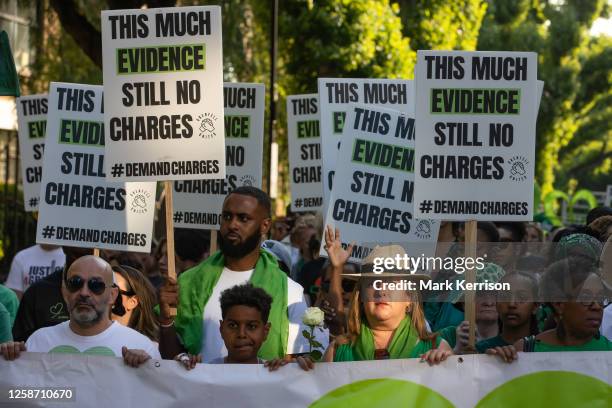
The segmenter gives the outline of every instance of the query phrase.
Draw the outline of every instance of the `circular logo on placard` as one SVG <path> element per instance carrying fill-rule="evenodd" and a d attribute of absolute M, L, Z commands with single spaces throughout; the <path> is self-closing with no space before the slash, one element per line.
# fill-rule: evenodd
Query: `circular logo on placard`
<path fill-rule="evenodd" d="M 424 239 L 430 239 L 431 237 L 432 226 L 431 221 L 427 220 L 419 220 L 416 227 L 415 232 L 415 233 L 419 238 Z"/>
<path fill-rule="evenodd" d="M 240 178 L 239 181 L 242 186 L 253 186 L 255 182 L 255 178 L 253 176 L 249 175 L 245 175 Z"/>
<path fill-rule="evenodd" d="M 521 156 L 513 156 L 508 162 L 510 169 L 509 174 L 510 172 L 510 179 L 514 181 L 524 181 L 527 177 L 527 167 L 528 161 L 525 157 Z"/>
<path fill-rule="evenodd" d="M 217 120 L 217 117 L 214 115 L 209 113 L 200 114 L 197 118 L 199 124 L 199 136 L 203 138 L 209 139 L 216 136 L 216 130 L 214 124 Z"/>
<path fill-rule="evenodd" d="M 130 198 L 129 202 L 130 206 L 130 210 L 135 213 L 141 214 L 146 213 L 149 201 L 151 197 L 150 193 L 147 190 L 138 189 L 130 192 Z"/>

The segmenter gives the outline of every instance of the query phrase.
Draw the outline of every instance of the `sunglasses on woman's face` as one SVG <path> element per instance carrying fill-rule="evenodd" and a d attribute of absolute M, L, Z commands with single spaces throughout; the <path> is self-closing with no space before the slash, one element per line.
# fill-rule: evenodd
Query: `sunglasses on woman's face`
<path fill-rule="evenodd" d="M 92 278 L 86 281 L 79 276 L 74 276 L 66 280 L 66 287 L 70 293 L 74 293 L 83 288 L 86 282 L 88 288 L 93 294 L 97 295 L 101 295 L 105 291 L 107 287 L 112 287 L 107 285 L 102 279 L 98 278 Z"/>

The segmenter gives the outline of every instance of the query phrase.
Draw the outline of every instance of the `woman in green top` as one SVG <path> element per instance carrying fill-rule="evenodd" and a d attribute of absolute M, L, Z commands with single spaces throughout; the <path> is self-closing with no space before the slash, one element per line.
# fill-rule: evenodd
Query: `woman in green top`
<path fill-rule="evenodd" d="M 400 280 L 399 274 L 384 274 L 378 275 L 362 273 L 352 293 L 347 319 L 347 336 L 338 336 L 329 346 L 324 357 L 324 361 L 331 362 L 410 358 L 420 357 L 431 365 L 445 360 L 452 352 L 449 345 L 443 340 L 428 333 L 422 306 L 416 293 L 399 290 L 382 290 L 379 283 Z M 341 266 L 348 259 L 352 246 L 342 250 L 339 231 L 332 232 L 329 228 L 325 233 L 326 243 L 325 248 L 328 253 L 332 267 L 332 282 L 329 291 L 338 286 L 333 283 L 340 279 Z M 402 249 L 398 246 L 376 247 L 364 261 L 364 270 L 378 257 L 392 257 Z M 343 312 L 341 304 L 336 304 L 336 308 Z M 400 274 L 405 278 L 409 274 Z M 380 281 L 375 285 L 374 280 Z"/>
<path fill-rule="evenodd" d="M 500 355 L 504 360 L 509 362 L 516 358 L 516 350 L 541 352 L 560 351 L 612 351 L 612 343 L 599 333 L 604 307 L 609 304 L 609 289 L 605 284 L 597 268 L 587 259 L 580 257 L 571 257 L 554 263 L 549 267 L 540 284 L 540 292 L 542 299 L 548 301 L 553 308 L 557 324 L 556 328 L 520 340 L 512 346 L 498 347 L 490 349 L 486 353 Z"/>

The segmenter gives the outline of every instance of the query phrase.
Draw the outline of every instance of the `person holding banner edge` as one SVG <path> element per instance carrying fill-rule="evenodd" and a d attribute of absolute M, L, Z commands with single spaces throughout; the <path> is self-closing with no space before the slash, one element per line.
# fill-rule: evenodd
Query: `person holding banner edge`
<path fill-rule="evenodd" d="M 449 345 L 437 335 L 429 333 L 417 292 L 381 290 L 375 290 L 369 275 L 393 280 L 411 276 L 407 273 L 391 273 L 385 272 L 381 275 L 361 273 L 352 295 L 347 318 L 348 328 L 347 336 L 339 336 L 330 344 L 323 358 L 327 362 L 337 362 L 408 358 L 419 358 L 431 365 L 440 363 L 453 354 Z M 330 293 L 336 293 L 331 299 L 341 299 L 341 294 L 338 290 L 344 263 L 348 260 L 354 243 L 350 244 L 345 251 L 341 246 L 340 233 L 337 228 L 334 232 L 329 226 L 325 232 L 325 249 L 332 265 L 332 282 L 330 282 Z M 367 269 L 376 257 L 392 257 L 403 250 L 398 246 L 375 247 L 364 261 L 363 271 Z M 341 313 L 345 312 L 341 300 L 333 306 Z"/>
<path fill-rule="evenodd" d="M 119 292 L 113 280 L 113 274 L 110 264 L 98 257 L 86 255 L 73 263 L 64 276 L 62 287 L 62 292 L 70 314 L 70 320 L 54 326 L 39 329 L 30 336 L 26 342 L 9 342 L 0 344 L 0 352 L 6 360 L 13 360 L 19 357 L 22 351 L 58 353 L 79 353 L 121 357 L 128 366 L 137 367 L 152 358 L 160 358 L 156 344 L 143 335 L 110 319 L 110 310 Z"/>
<path fill-rule="evenodd" d="M 199 265 L 180 274 L 178 283 L 168 280 L 160 290 L 160 350 L 164 358 L 173 358 L 186 351 L 190 354 L 191 367 L 200 360 L 197 355 L 201 354 L 201 360 L 209 362 L 227 354 L 219 330 L 219 322 L 222 318 L 218 299 L 222 291 L 235 285 L 249 281 L 255 286 L 263 288 L 274 300 L 270 313 L 271 330 L 258 355 L 265 361 L 307 351 L 308 344 L 300 335 L 302 328 L 301 318 L 307 307 L 303 294 L 303 289 L 283 272 L 272 255 L 260 248 L 261 237 L 268 233 L 271 223 L 271 203 L 266 193 L 256 188 L 242 186 L 227 195 L 223 205 L 220 233 L 220 249 Z M 170 315 L 170 308 L 176 304 L 177 310 L 176 320 Z"/>

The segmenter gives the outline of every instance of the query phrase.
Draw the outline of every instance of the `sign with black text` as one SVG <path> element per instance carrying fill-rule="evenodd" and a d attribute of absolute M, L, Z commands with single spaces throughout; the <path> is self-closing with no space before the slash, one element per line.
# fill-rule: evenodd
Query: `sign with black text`
<path fill-rule="evenodd" d="M 102 11 L 103 70 L 105 94 L 106 153 L 108 158 L 105 168 L 109 181 L 136 181 L 221 179 L 225 177 L 225 150 L 224 139 L 221 11 L 219 6 Z"/>
<path fill-rule="evenodd" d="M 333 183 L 336 161 L 341 142 L 341 136 L 347 113 L 351 104 L 363 104 L 375 107 L 385 107 L 395 109 L 409 115 L 414 115 L 414 102 L 415 94 L 413 81 L 392 79 L 359 79 L 319 78 L 318 83 L 322 159 L 323 203 L 323 209 L 327 208 Z"/>
<path fill-rule="evenodd" d="M 46 127 L 48 94 L 39 94 L 16 98 L 19 132 L 18 130 L 19 140 L 20 160 L 22 173 L 24 206 L 26 211 L 37 211 L 38 209 L 40 190 L 40 183 L 42 176 L 42 167 L 44 148 L 44 142 Z"/>
<path fill-rule="evenodd" d="M 321 143 L 319 121 L 319 111 L 318 94 L 304 94 L 287 96 L 287 113 L 289 161 L 291 202 L 291 211 L 295 212 L 308 211 L 321 211 L 323 207 L 323 196 L 321 150 Z"/>
<path fill-rule="evenodd" d="M 338 156 L 335 179 L 343 182 L 334 183 L 325 221 L 326 226 L 339 229 L 345 245 L 352 241 L 356 242 L 351 258 L 357 260 L 368 255 L 370 246 L 363 248 L 359 244 L 370 243 L 391 243 L 410 242 L 422 244 L 431 243 L 430 253 L 434 251 L 439 229 L 439 221 L 424 219 L 414 219 L 413 208 L 415 190 L 414 175 L 415 153 L 415 119 L 396 110 L 372 107 L 368 105 L 353 105 L 347 113 L 342 135 L 342 142 Z M 325 250 L 320 253 L 325 256 Z"/>
<path fill-rule="evenodd" d="M 52 82 L 50 86 L 47 129 L 46 133 L 36 243 L 140 252 L 150 252 L 152 239 L 156 186 L 154 182 L 138 183 L 107 182 L 105 172 L 103 86 L 60 83 Z"/>
<path fill-rule="evenodd" d="M 262 187 L 265 88 L 264 84 L 234 83 L 224 83 L 224 106 L 226 175 L 224 179 L 202 180 L 178 180 L 173 182 L 174 212 L 174 227 L 204 229 L 219 229 L 222 205 L 226 195 L 239 186 L 247 186 Z"/>
<path fill-rule="evenodd" d="M 540 85 L 537 81 L 537 54 L 528 52 L 474 52 L 418 51 L 415 77 L 417 100 L 421 101 L 416 108 L 417 157 L 416 164 L 415 213 L 417 217 L 452 220 L 527 221 L 533 218 L 533 190 L 535 155 L 535 135 Z"/>

